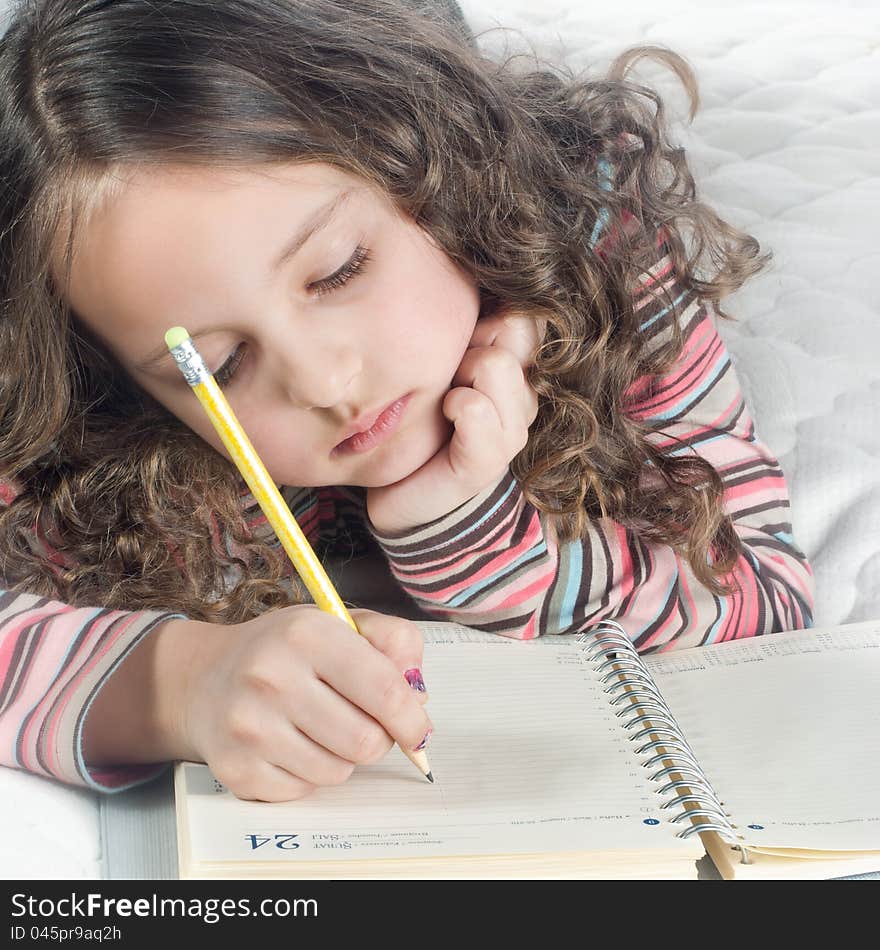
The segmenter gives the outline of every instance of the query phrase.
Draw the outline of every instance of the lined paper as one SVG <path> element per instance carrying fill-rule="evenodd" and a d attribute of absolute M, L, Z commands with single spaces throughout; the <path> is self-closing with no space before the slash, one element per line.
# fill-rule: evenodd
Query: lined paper
<path fill-rule="evenodd" d="M 677 839 L 654 791 L 645 784 L 643 770 L 579 643 L 570 638 L 529 643 L 507 640 L 449 624 L 424 626 L 424 677 L 430 693 L 429 710 L 436 731 L 427 750 L 436 782 L 430 785 L 396 746 L 376 765 L 359 767 L 345 785 L 319 789 L 305 799 L 287 803 L 244 803 L 217 784 L 205 765 L 184 764 L 185 804 L 191 837 L 189 847 L 194 861 L 288 861 L 557 852 L 614 849 L 693 851 L 695 844 Z"/>
<path fill-rule="evenodd" d="M 880 850 L 880 621 L 823 630 L 784 633 L 644 658 L 706 774 L 747 843 L 757 847 L 838 850 Z"/>

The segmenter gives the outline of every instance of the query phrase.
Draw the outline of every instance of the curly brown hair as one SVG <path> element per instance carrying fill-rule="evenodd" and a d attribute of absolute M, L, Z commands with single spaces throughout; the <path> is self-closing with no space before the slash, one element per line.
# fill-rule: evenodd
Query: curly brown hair
<path fill-rule="evenodd" d="M 196 619 L 232 624 L 307 596 L 288 580 L 284 552 L 249 532 L 242 510 L 243 481 L 230 463 L 133 382 L 71 312 L 51 265 L 61 246 L 68 269 L 75 234 L 99 203 L 113 196 L 113 170 L 130 163 L 224 165 L 310 161 L 328 162 L 384 190 L 478 285 L 483 316 L 510 307 L 549 321 L 530 379 L 541 404 L 527 444 L 511 465 L 527 499 L 543 513 L 561 542 L 581 537 L 590 519 L 608 517 L 682 553 L 702 583 L 719 593 L 742 547 L 722 506 L 722 480 L 708 462 L 694 455 L 665 455 L 649 443 L 650 427 L 626 415 L 626 392 L 636 379 L 669 369 L 682 347 L 680 328 L 663 348 L 646 348 L 633 310 L 632 287 L 650 262 L 651 236 L 663 225 L 681 285 L 721 309 L 719 302 L 764 266 L 758 243 L 698 200 L 683 150 L 670 144 L 662 100 L 655 91 L 624 78 L 643 56 L 669 65 L 689 92 L 692 120 L 698 108 L 697 84 L 688 62 L 666 47 L 630 47 L 613 60 L 606 77 L 595 81 L 529 57 L 489 58 L 458 27 L 400 0 L 122 0 L 76 4 L 66 0 L 37 0 L 20 6 L 0 47 L 0 467 L 21 491 L 0 513 L 0 572 L 9 586 L 81 605 L 179 610 Z M 612 224 L 634 214 L 642 237 L 625 238 L 602 257 L 587 242 L 602 206 Z M 604 156 L 614 167 L 613 189 L 600 189 L 596 163 Z M 32 544 L 34 528 L 59 553 L 50 559 Z M 233 556 L 220 541 L 212 518 L 237 546 Z M 696 276 L 705 255 L 713 264 L 709 280 Z M 682 227 L 690 229 L 695 253 L 686 253 Z"/>

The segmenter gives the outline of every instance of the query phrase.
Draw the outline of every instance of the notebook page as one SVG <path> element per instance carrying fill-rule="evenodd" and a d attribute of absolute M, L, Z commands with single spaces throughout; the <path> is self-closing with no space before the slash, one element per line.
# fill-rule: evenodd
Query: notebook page
<path fill-rule="evenodd" d="M 359 767 L 345 785 L 319 789 L 303 800 L 286 803 L 245 803 L 215 784 L 205 766 L 187 765 L 185 773 L 193 858 L 197 861 L 322 860 L 621 849 L 692 851 L 695 844 L 677 839 L 652 790 L 646 790 L 640 765 L 580 645 L 574 639 L 518 642 L 449 626 L 425 626 L 424 673 L 435 732 L 427 751 L 436 782 L 430 785 L 396 746 L 379 764 Z"/>
<path fill-rule="evenodd" d="M 812 631 L 783 633 L 644 658 L 719 798 L 746 841 L 756 846 L 833 850 L 880 849 L 880 621 Z"/>

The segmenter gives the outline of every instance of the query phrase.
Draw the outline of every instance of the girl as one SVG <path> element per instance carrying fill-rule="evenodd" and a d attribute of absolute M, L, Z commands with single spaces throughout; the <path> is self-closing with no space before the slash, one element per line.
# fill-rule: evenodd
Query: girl
<path fill-rule="evenodd" d="M 628 49 L 600 82 L 491 62 L 451 24 L 397 0 L 122 0 L 94 3 L 40 0 L 20 6 L 0 49 L 0 281 L 0 454 L 5 508 L 0 509 L 1 746 L 3 763 L 109 792 L 147 780 L 176 758 L 204 761 L 238 797 L 279 801 L 346 779 L 356 764 L 381 758 L 395 741 L 416 747 L 429 735 L 418 628 L 404 619 L 356 609 L 363 637 L 308 603 L 281 550 L 163 344 L 168 326 L 186 325 L 307 535 L 325 556 L 379 547 L 401 589 L 424 613 L 517 638 L 580 632 L 609 617 L 621 622 L 640 650 L 651 651 L 810 626 L 811 570 L 792 538 L 784 474 L 756 434 L 715 322 L 721 300 L 764 266 L 757 243 L 699 203 L 682 151 L 668 144 L 660 98 L 623 78 L 632 62 L 651 53 L 677 71 L 698 108 L 694 78 L 683 59 L 663 49 Z M 688 258 L 680 224 L 691 228 L 698 253 Z M 697 276 L 706 254 L 715 271 Z"/>

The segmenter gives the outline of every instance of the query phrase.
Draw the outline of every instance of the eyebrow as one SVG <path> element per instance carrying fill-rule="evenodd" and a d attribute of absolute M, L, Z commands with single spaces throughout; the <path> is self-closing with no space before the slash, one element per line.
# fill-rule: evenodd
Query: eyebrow
<path fill-rule="evenodd" d="M 313 236 L 328 226 L 353 192 L 353 188 L 349 187 L 337 193 L 335 197 L 314 211 L 305 221 L 301 227 L 284 247 L 270 266 L 270 273 L 275 274 L 294 257 Z M 142 371 L 148 371 L 169 358 L 170 352 L 165 344 L 155 349 L 142 360 L 135 364 L 135 368 Z M 195 340 L 223 329 L 219 327 L 208 327 L 190 334 L 191 339 Z"/>

